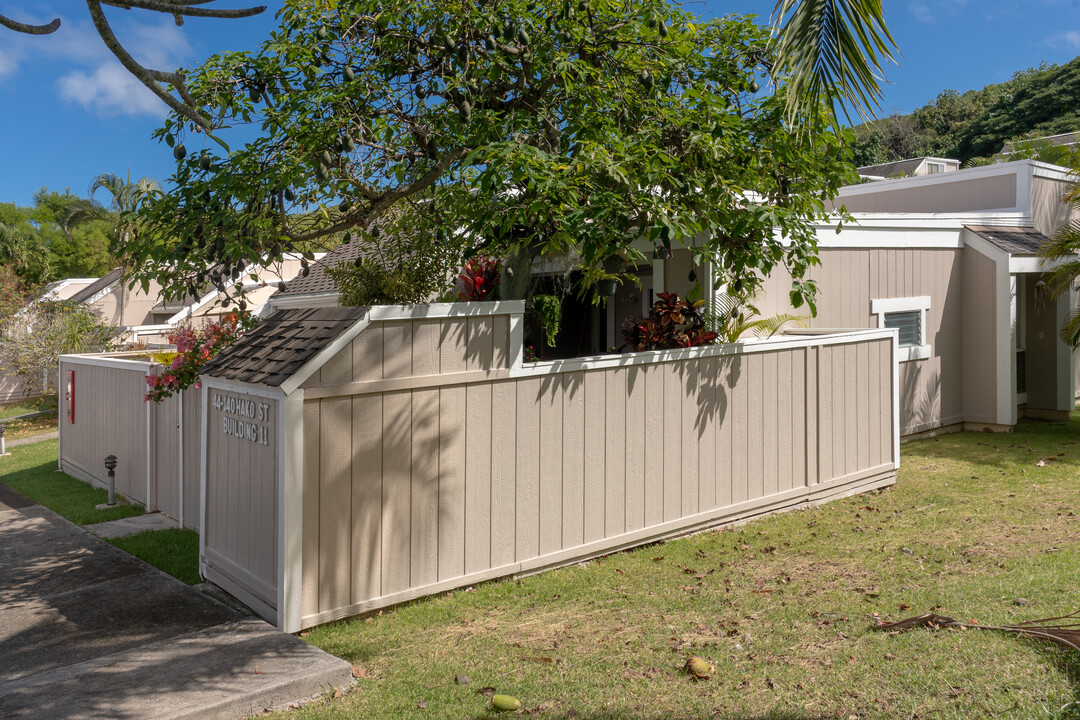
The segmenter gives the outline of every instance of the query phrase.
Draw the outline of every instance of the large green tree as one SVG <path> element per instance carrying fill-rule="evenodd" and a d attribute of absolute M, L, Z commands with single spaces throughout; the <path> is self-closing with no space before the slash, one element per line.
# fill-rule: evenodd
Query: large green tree
<path fill-rule="evenodd" d="M 826 97 L 834 111 L 838 103 L 846 109 L 848 102 L 864 119 L 879 106 L 881 95 L 882 65 L 892 61 L 895 44 L 884 22 L 881 0 L 777 0 L 773 13 L 773 26 L 779 30 L 780 47 L 776 60 L 780 73 L 789 76 L 796 91 L 787 96 L 792 119 L 820 97 Z M 104 45 L 128 71 L 180 116 L 209 132 L 213 123 L 187 91 L 187 75 L 184 71 L 147 67 L 132 57 L 115 36 L 104 7 L 146 11 L 172 15 L 177 25 L 182 25 L 186 17 L 233 19 L 249 17 L 264 12 L 267 7 L 230 8 L 210 7 L 216 0 L 86 0 L 89 17 Z M 16 32 L 33 35 L 47 35 L 57 32 L 62 24 L 59 17 L 40 25 L 23 23 L 0 13 L 0 27 Z M 323 4 L 328 8 L 338 6 L 335 0 Z"/>
<path fill-rule="evenodd" d="M 0 262 L 13 269 L 23 282 L 34 284 L 70 277 L 86 277 L 100 275 L 112 267 L 109 234 L 111 227 L 105 222 L 87 222 L 66 232 L 61 219 L 68 207 L 82 200 L 68 191 L 62 192 L 50 191 L 43 188 L 34 194 L 33 206 L 21 206 L 10 203 L 0 203 L 0 224 L 6 227 L 0 231 Z"/>
<path fill-rule="evenodd" d="M 237 281 L 243 264 L 347 231 L 370 233 L 393 206 L 411 202 L 411 211 L 395 215 L 471 252 L 503 253 L 528 248 L 551 254 L 576 253 L 588 283 L 604 275 L 604 258 L 643 259 L 632 244 L 643 235 L 659 246 L 691 238 L 705 239 L 701 252 L 714 257 L 733 281 L 750 284 L 781 262 L 795 275 L 794 300 L 810 299 L 813 286 L 801 279 L 814 258 L 812 221 L 823 214 L 823 202 L 846 180 L 846 138 L 836 130 L 828 100 L 790 105 L 787 82 L 798 74 L 779 72 L 770 32 L 746 17 L 732 16 L 707 22 L 661 0 L 518 0 L 476 3 L 453 0 L 362 2 L 336 5 L 310 0 L 289 0 L 280 15 L 281 26 L 258 53 L 227 53 L 214 57 L 188 78 L 187 89 L 201 112 L 218 127 L 254 124 L 260 137 L 226 155 L 211 147 L 189 152 L 195 126 L 177 113 L 158 132 L 178 156 L 173 191 L 152 195 L 141 211 L 145 231 L 126 248 L 143 277 L 154 276 L 178 293 L 192 291 L 209 279 L 225 287 Z M 222 269 L 206 273 L 207 259 Z M 784 245 L 775 230 L 792 240 Z"/>

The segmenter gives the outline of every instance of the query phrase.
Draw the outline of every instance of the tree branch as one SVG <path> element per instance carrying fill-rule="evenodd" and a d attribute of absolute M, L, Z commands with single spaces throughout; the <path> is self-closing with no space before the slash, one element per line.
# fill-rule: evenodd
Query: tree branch
<path fill-rule="evenodd" d="M 172 15 L 180 25 L 184 16 L 230 19 L 245 18 L 260 14 L 266 10 L 265 5 L 238 9 L 211 9 L 192 6 L 207 5 L 215 0 L 87 0 L 87 6 L 94 25 L 104 44 L 124 68 L 167 105 L 171 110 L 193 122 L 209 133 L 213 122 L 199 111 L 197 103 L 184 86 L 184 76 L 178 72 L 168 72 L 145 67 L 135 60 L 116 38 L 102 9 L 102 5 L 126 9 L 140 9 Z M 61 26 L 59 17 L 44 25 L 34 25 L 18 22 L 0 14 L 0 27 L 25 34 L 38 35 L 52 34 Z M 163 87 L 162 83 L 173 85 L 181 99 L 176 98 L 167 88 Z"/>
<path fill-rule="evenodd" d="M 447 152 L 422 176 L 411 183 L 383 193 L 378 197 L 373 199 L 369 206 L 344 214 L 339 221 L 329 226 L 306 232 L 290 235 L 289 239 L 294 242 L 310 241 L 352 228 L 361 223 L 365 229 L 399 200 L 419 193 L 431 186 L 456 162 L 464 158 L 471 152 L 471 148 L 459 148 Z"/>
<path fill-rule="evenodd" d="M 210 130 L 211 122 L 195 109 L 179 101 L 164 89 L 154 77 L 152 72 L 137 62 L 119 42 L 112 31 L 101 7 L 102 0 L 87 0 L 87 6 L 96 30 L 106 46 L 122 65 L 126 69 L 173 110 L 187 118 L 205 130 Z"/>
<path fill-rule="evenodd" d="M 61 25 L 61 19 L 55 18 L 50 22 L 44 25 L 32 25 L 18 22 L 0 14 L 0 25 L 11 30 L 25 34 L 38 35 L 50 34 L 56 31 Z"/>
<path fill-rule="evenodd" d="M 115 7 L 127 9 L 137 8 L 170 14 L 194 17 L 207 17 L 228 19 L 247 18 L 261 13 L 266 10 L 265 5 L 242 9 L 208 9 L 187 7 L 190 3 L 182 3 L 164 2 L 152 0 L 101 0 L 102 4 Z M 203 0 L 208 2 L 213 0 Z"/>

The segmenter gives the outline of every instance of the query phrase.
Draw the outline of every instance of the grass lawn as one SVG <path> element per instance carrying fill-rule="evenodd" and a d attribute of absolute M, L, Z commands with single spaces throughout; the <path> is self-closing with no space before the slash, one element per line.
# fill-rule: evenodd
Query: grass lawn
<path fill-rule="evenodd" d="M 53 396 L 47 396 L 0 406 L 0 420 L 29 413 L 50 411 L 54 414 L 7 423 L 5 436 L 7 441 L 15 440 L 45 433 L 56 431 L 58 426 L 58 419 L 55 413 L 57 408 L 57 398 Z"/>
<path fill-rule="evenodd" d="M 165 529 L 148 531 L 124 537 L 110 538 L 108 542 L 190 585 L 201 582 L 198 569 L 198 533 L 184 529 Z"/>
<path fill-rule="evenodd" d="M 915 630 L 889 634 L 875 629 L 877 621 L 901 619 L 929 611 L 990 624 L 1007 624 L 1080 610 L 1080 416 L 1065 425 L 1023 424 L 1016 434 L 966 433 L 904 444 L 899 482 L 892 488 L 624 553 L 517 581 L 495 582 L 398 607 L 377 616 L 323 626 L 305 634 L 306 640 L 357 665 L 358 686 L 336 699 L 325 699 L 285 715 L 290 718 L 474 718 L 491 716 L 484 686 L 519 698 L 526 713 L 539 718 L 627 719 L 706 718 L 797 720 L 895 718 L 1080 718 L 1077 709 L 1060 709 L 1080 696 L 1080 654 L 988 631 Z M 695 682 L 679 670 L 690 655 L 701 655 L 717 667 L 714 678 Z M 468 685 L 453 682 L 460 673 L 472 679 Z"/>
<path fill-rule="evenodd" d="M 16 491 L 31 498 L 74 523 L 82 525 L 144 514 L 144 507 L 123 503 L 118 497 L 118 505 L 113 508 L 98 510 L 94 506 L 107 502 L 107 490 L 96 489 L 88 484 L 70 477 L 57 469 L 58 441 L 52 440 L 11 448 L 9 456 L 0 457 L 0 481 Z"/>
<path fill-rule="evenodd" d="M 29 413 L 45 411 L 55 411 L 57 408 L 57 397 L 54 395 L 42 396 L 44 397 L 35 398 L 7 404 L 0 405 L 0 420 L 6 418 Z"/>

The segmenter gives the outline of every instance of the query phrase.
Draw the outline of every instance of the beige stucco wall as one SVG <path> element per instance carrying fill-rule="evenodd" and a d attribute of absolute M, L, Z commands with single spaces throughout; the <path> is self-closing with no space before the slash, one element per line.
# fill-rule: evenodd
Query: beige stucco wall
<path fill-rule="evenodd" d="M 220 585 L 266 617 L 276 617 L 278 580 L 278 420 L 278 400 L 237 391 L 221 389 L 206 383 L 207 424 L 204 429 L 206 452 L 205 483 L 204 570 L 206 578 Z"/>
<path fill-rule="evenodd" d="M 595 369 L 565 363 L 521 378 L 510 374 L 509 317 L 498 316 L 375 322 L 306 384 L 303 418 L 302 626 L 308 626 L 488 578 L 555 565 L 706 524 L 891 480 L 894 474 L 892 344 L 889 338 L 807 347 L 808 339 L 760 345 L 764 351 L 744 355 L 712 348 L 684 351 L 680 359 Z"/>
<path fill-rule="evenodd" d="M 878 317 L 871 313 L 871 302 L 876 299 L 928 296 L 932 298 L 927 317 L 927 337 L 932 353 L 930 358 L 900 362 L 900 392 L 901 434 L 909 434 L 962 421 L 963 411 L 961 327 L 962 314 L 960 250 L 952 249 L 899 249 L 821 248 L 821 265 L 810 270 L 807 277 L 818 283 L 817 317 L 804 319 L 812 328 L 869 328 L 878 326 Z M 807 308 L 793 309 L 789 303 L 790 274 L 781 268 L 765 279 L 757 304 L 764 318 L 787 312 L 809 316 Z"/>
<path fill-rule="evenodd" d="M 1015 208 L 1017 203 L 1017 176 L 1013 173 L 1000 175 L 947 182 L 925 182 L 912 187 L 897 187 L 889 181 L 859 185 L 857 193 L 847 194 L 842 191 L 829 207 L 836 208 L 842 205 L 850 212 L 883 212 L 887 213 L 906 212 L 928 213 L 973 211 Z M 932 177 L 943 177 L 939 174 Z"/>
<path fill-rule="evenodd" d="M 124 279 L 115 285 L 108 293 L 89 305 L 106 323 L 124 327 L 138 325 L 153 324 L 157 321 L 151 309 L 160 302 L 160 286 L 152 280 L 147 292 L 143 292 L 141 286 L 137 285 L 133 288 L 128 288 Z"/>

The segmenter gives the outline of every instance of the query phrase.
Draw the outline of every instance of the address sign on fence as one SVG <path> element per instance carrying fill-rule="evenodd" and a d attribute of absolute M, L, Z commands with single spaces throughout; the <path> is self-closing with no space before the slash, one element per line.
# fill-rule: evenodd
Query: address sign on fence
<path fill-rule="evenodd" d="M 211 404 L 214 408 L 223 413 L 222 422 L 222 430 L 223 434 L 256 443 L 265 446 L 269 444 L 269 434 L 266 422 L 270 419 L 270 404 L 241 396 L 214 392 Z"/>

